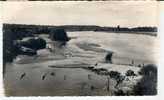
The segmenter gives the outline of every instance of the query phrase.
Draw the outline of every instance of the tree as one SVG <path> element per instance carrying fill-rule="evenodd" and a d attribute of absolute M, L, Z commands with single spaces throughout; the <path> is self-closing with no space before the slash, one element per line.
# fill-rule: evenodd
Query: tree
<path fill-rule="evenodd" d="M 149 64 L 149 65 L 144 66 L 141 70 L 140 72 L 142 76 L 143 75 L 142 79 L 138 82 L 137 83 L 134 87 L 133 90 L 135 95 L 156 95 L 157 93 L 157 66 L 153 64 Z"/>
<path fill-rule="evenodd" d="M 156 75 L 157 77 L 157 66 L 153 64 L 150 64 L 146 65 L 140 70 L 140 74 L 143 75 L 149 76 Z"/>

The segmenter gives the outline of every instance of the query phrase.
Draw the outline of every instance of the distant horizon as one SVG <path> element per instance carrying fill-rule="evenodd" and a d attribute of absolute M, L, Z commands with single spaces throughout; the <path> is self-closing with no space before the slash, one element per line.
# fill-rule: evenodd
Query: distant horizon
<path fill-rule="evenodd" d="M 154 27 L 158 28 L 158 26 L 154 26 L 156 25 L 152 26 L 151 25 L 149 26 L 137 26 L 129 27 L 118 25 L 120 24 L 117 25 L 115 26 L 109 26 L 95 25 L 92 24 L 88 25 L 82 25 L 76 24 L 78 25 L 74 24 L 69 24 L 71 25 L 66 24 L 60 25 L 46 24 L 28 24 L 14 23 L 2 23 L 4 26 L 4 24 L 15 25 L 26 25 L 31 26 L 29 25 L 33 26 L 31 25 L 38 26 L 93 26 L 106 27 L 117 27 L 118 26 L 124 28 L 131 28 L 144 27 Z"/>

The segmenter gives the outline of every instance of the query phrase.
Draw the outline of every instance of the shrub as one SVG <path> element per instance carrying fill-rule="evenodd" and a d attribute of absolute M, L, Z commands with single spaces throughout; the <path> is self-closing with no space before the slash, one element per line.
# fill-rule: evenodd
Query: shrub
<path fill-rule="evenodd" d="M 157 93 L 157 78 L 153 77 L 155 78 L 151 78 L 147 76 L 144 76 L 134 87 L 134 91 L 135 95 L 156 95 Z"/>
<path fill-rule="evenodd" d="M 139 73 L 142 75 L 152 76 L 153 75 L 157 75 L 157 66 L 153 64 L 150 64 L 146 65 L 141 69 Z"/>
<path fill-rule="evenodd" d="M 143 75 L 142 79 L 138 82 L 137 83 L 134 87 L 133 90 L 135 95 L 156 95 L 157 93 L 157 67 L 155 65 L 151 64 L 144 66 L 141 70 L 140 72 L 142 76 Z"/>

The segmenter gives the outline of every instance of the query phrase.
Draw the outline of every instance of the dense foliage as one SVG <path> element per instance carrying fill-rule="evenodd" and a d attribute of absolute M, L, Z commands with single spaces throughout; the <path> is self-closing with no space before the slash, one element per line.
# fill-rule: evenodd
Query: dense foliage
<path fill-rule="evenodd" d="M 141 70 L 140 72 L 142 76 L 143 75 L 142 79 L 134 86 L 134 94 L 137 95 L 156 95 L 157 93 L 157 66 L 152 64 L 147 64 L 149 65 L 144 66 Z"/>

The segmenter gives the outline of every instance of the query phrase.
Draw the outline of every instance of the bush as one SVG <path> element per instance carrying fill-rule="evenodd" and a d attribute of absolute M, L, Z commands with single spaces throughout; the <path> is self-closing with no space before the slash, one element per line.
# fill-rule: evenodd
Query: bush
<path fill-rule="evenodd" d="M 126 72 L 126 76 L 134 76 L 137 75 L 133 72 L 135 71 L 129 70 Z"/>
<path fill-rule="evenodd" d="M 153 77 L 155 78 L 151 78 L 147 76 L 144 76 L 134 87 L 134 91 L 135 95 L 156 95 L 157 93 L 157 78 Z"/>
<path fill-rule="evenodd" d="M 157 66 L 153 64 L 150 64 L 146 65 L 141 69 L 139 73 L 142 75 L 150 76 L 155 75 L 157 76 Z"/>
<path fill-rule="evenodd" d="M 151 64 L 144 66 L 141 70 L 140 72 L 142 76 L 143 74 L 143 78 L 135 85 L 133 90 L 135 95 L 156 95 L 157 93 L 157 67 L 155 65 Z"/>

